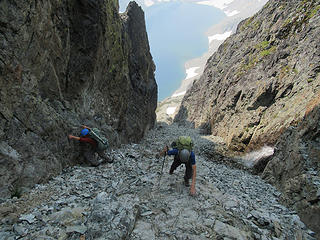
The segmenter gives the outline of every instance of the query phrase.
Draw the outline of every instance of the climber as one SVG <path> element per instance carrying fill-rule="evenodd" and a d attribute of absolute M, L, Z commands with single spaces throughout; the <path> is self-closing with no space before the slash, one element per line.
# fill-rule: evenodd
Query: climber
<path fill-rule="evenodd" d="M 190 193 L 191 195 L 195 195 L 196 169 L 195 155 L 192 149 L 193 144 L 191 139 L 190 137 L 180 136 L 177 141 L 172 142 L 171 146 L 173 150 L 169 150 L 168 146 L 165 147 L 161 154 L 162 155 L 174 155 L 174 160 L 171 166 L 169 173 L 171 175 L 177 167 L 181 165 L 181 164 L 185 164 L 186 170 L 185 169 L 184 182 L 185 186 L 189 187 L 190 186 L 189 181 L 192 177 L 192 181 L 190 189 Z"/>
<path fill-rule="evenodd" d="M 108 143 L 106 138 L 101 135 L 100 131 L 96 128 L 92 128 L 92 129 L 84 125 L 81 127 L 83 128 L 80 133 L 80 137 L 77 137 L 72 135 L 68 135 L 69 140 L 73 139 L 79 141 L 81 146 L 81 152 L 84 156 L 85 160 L 93 166 L 97 166 L 101 164 L 107 162 L 112 164 L 113 160 L 106 156 L 105 150 L 108 148 Z"/>

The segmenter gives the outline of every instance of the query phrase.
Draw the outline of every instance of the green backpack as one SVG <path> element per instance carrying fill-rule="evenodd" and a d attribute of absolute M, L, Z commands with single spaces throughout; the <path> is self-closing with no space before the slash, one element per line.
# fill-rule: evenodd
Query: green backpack
<path fill-rule="evenodd" d="M 178 150 L 181 151 L 179 150 L 185 149 L 189 150 L 191 152 L 193 148 L 193 143 L 191 137 L 187 136 L 180 136 L 176 142 Z"/>
<path fill-rule="evenodd" d="M 108 147 L 108 142 L 106 138 L 101 134 L 100 130 L 96 128 L 92 128 L 91 130 L 90 128 L 89 136 L 97 142 L 97 148 L 99 151 L 106 150 Z"/>

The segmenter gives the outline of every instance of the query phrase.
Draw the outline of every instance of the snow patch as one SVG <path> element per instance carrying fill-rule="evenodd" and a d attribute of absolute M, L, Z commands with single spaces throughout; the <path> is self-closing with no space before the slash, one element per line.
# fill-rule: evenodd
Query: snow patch
<path fill-rule="evenodd" d="M 240 13 L 240 11 L 236 10 L 231 11 L 225 10 L 224 13 L 229 17 L 236 15 Z"/>
<path fill-rule="evenodd" d="M 224 40 L 230 36 L 232 32 L 233 31 L 228 31 L 222 34 L 216 34 L 212 36 L 210 36 L 208 37 L 209 43 L 209 44 L 214 40 Z"/>
<path fill-rule="evenodd" d="M 232 3 L 235 0 L 208 0 L 204 1 L 200 1 L 196 3 L 198 4 L 201 4 L 215 7 L 223 10 L 224 9 L 226 8 L 228 4 Z"/>
<path fill-rule="evenodd" d="M 172 95 L 172 97 L 177 97 L 185 94 L 187 92 L 185 91 L 178 93 Z"/>
<path fill-rule="evenodd" d="M 196 73 L 196 70 L 200 68 L 201 67 L 191 67 L 193 68 L 188 68 L 186 71 L 187 75 L 185 79 L 188 79 L 196 76 L 200 74 Z"/>
<path fill-rule="evenodd" d="M 176 109 L 176 107 L 168 107 L 166 111 L 167 114 L 170 115 L 174 114 L 174 113 Z"/>
<path fill-rule="evenodd" d="M 145 3 L 146 7 L 150 7 L 150 6 L 154 5 L 154 2 L 151 0 L 144 0 L 144 5 Z"/>
<path fill-rule="evenodd" d="M 247 167 L 251 167 L 259 160 L 265 157 L 268 157 L 274 154 L 274 148 L 269 146 L 264 146 L 259 150 L 251 152 L 245 155 L 242 159 Z"/>

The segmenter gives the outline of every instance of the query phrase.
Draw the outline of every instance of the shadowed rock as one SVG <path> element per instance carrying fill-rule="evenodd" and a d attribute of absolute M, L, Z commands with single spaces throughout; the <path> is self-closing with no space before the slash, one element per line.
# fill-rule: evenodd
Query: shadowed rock
<path fill-rule="evenodd" d="M 45 181 L 58 173 L 67 166 L 81 162 L 78 145 L 67 141 L 67 134 L 79 135 L 80 124 L 101 128 L 113 147 L 125 142 L 139 141 L 150 128 L 154 127 L 157 96 L 157 87 L 154 77 L 154 63 L 150 54 L 144 19 L 144 13 L 136 3 L 131 3 L 125 13 L 119 16 L 117 1 L 106 0 L 92 1 L 87 0 L 73 1 L 29 1 L 0 1 L 0 48 L 1 52 L 0 65 L 0 177 L 0 196 L 6 196 L 22 187 Z"/>

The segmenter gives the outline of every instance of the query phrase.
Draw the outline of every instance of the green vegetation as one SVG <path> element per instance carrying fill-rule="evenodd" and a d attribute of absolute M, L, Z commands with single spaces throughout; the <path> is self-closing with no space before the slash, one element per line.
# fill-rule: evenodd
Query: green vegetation
<path fill-rule="evenodd" d="M 263 57 L 269 55 L 275 51 L 276 49 L 275 45 L 274 47 L 273 45 L 271 48 L 264 50 L 260 52 L 260 56 Z"/>
<path fill-rule="evenodd" d="M 313 9 L 310 11 L 309 18 L 310 19 L 317 14 L 317 13 L 320 9 L 320 5 L 317 6 Z"/>
<path fill-rule="evenodd" d="M 280 72 L 283 73 L 287 74 L 288 73 L 290 72 L 290 68 L 287 64 L 286 66 L 282 67 Z"/>
<path fill-rule="evenodd" d="M 242 31 L 247 28 L 248 28 L 248 27 L 252 22 L 254 18 L 252 17 L 251 17 L 247 20 L 246 21 L 241 27 L 241 31 Z"/>
<path fill-rule="evenodd" d="M 224 54 L 225 53 L 227 49 L 229 44 L 227 43 L 229 42 L 225 41 L 221 44 L 224 44 L 222 45 L 223 49 Z"/>
<path fill-rule="evenodd" d="M 254 17 L 250 17 L 241 27 L 240 30 L 241 28 L 241 32 L 242 31 L 250 26 L 251 27 L 255 30 L 259 29 L 261 25 L 262 21 L 258 20 L 254 22 L 253 19 L 254 21 Z"/>
<path fill-rule="evenodd" d="M 261 43 L 256 45 L 256 49 L 260 50 L 263 49 L 267 49 L 265 48 L 269 47 L 270 43 L 269 41 L 265 41 L 261 42 Z"/>
<path fill-rule="evenodd" d="M 280 80 L 286 76 L 287 75 L 294 74 L 298 74 L 298 70 L 294 68 L 292 69 L 290 66 L 286 65 L 287 66 L 283 66 L 280 71 L 279 78 Z"/>
<path fill-rule="evenodd" d="M 250 69 L 252 69 L 262 58 L 271 54 L 276 50 L 276 46 L 272 46 L 270 42 L 266 40 L 265 40 L 255 46 L 255 50 L 256 48 L 258 51 L 258 53 L 249 53 L 251 54 L 247 57 L 250 58 L 246 61 L 242 61 L 242 62 L 236 73 L 236 77 L 239 78 L 246 72 Z"/>
<path fill-rule="evenodd" d="M 285 21 L 283 25 L 284 28 L 290 28 L 299 29 L 303 26 L 302 25 L 306 23 L 319 12 L 320 8 L 320 5 L 314 5 L 314 3 L 307 0 L 304 0 L 300 5 L 296 12 L 297 13 L 293 16 L 292 16 Z"/>
<path fill-rule="evenodd" d="M 287 19 L 286 20 L 283 25 L 283 27 L 284 27 L 291 23 L 292 18 L 290 17 Z"/>
<path fill-rule="evenodd" d="M 257 63 L 259 60 L 257 56 L 252 54 L 250 54 L 248 63 L 246 63 L 242 62 L 242 63 L 239 68 L 239 69 L 236 74 L 236 77 L 240 77 L 246 72 L 250 69 L 254 67 Z"/>
<path fill-rule="evenodd" d="M 269 55 L 275 51 L 276 49 L 276 47 L 275 46 L 271 46 L 271 43 L 268 41 L 264 41 L 260 43 L 255 46 L 256 49 L 260 51 L 259 54 L 261 58 L 265 57 L 265 56 Z"/>
<path fill-rule="evenodd" d="M 310 78 L 306 81 L 309 83 L 313 82 L 314 79 L 312 78 Z"/>
<path fill-rule="evenodd" d="M 109 70 L 109 73 L 114 73 L 112 72 L 116 71 L 117 68 L 116 65 L 112 64 L 110 68 L 109 66 L 108 72 Z"/>
<path fill-rule="evenodd" d="M 255 30 L 259 29 L 262 23 L 261 21 L 257 21 L 253 23 L 253 29 Z"/>

